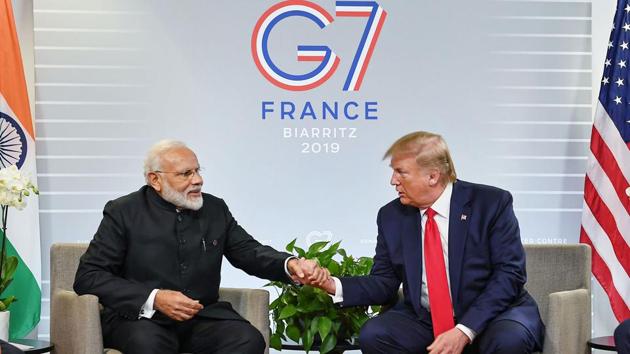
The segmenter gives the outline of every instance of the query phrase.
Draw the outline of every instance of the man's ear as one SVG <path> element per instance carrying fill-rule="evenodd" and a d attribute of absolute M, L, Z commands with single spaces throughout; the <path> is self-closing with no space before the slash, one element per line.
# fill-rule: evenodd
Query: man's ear
<path fill-rule="evenodd" d="M 154 188 L 157 192 L 161 192 L 162 187 L 161 186 L 161 181 L 158 174 L 154 172 L 150 172 L 148 175 L 148 181 L 150 186 Z"/>
<path fill-rule="evenodd" d="M 439 184 L 440 180 L 440 174 L 439 170 L 435 169 L 429 173 L 429 184 L 432 188 L 433 187 Z"/>

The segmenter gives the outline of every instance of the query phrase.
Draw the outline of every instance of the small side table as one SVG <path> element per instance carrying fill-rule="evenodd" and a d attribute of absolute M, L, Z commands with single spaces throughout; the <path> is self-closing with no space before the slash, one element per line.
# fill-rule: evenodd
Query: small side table
<path fill-rule="evenodd" d="M 604 337 L 599 337 L 591 338 L 587 343 L 588 347 L 594 349 L 598 349 L 608 351 L 616 351 L 615 341 L 613 336 L 602 336 Z"/>
<path fill-rule="evenodd" d="M 54 347 L 52 343 L 45 341 L 29 339 L 15 339 L 9 343 L 15 343 L 33 347 L 24 351 L 25 353 L 32 354 L 48 353 L 52 351 Z"/>

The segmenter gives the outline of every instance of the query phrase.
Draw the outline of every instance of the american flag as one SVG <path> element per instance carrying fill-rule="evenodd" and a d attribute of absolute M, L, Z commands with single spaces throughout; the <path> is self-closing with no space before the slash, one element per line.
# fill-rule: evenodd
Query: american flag
<path fill-rule="evenodd" d="M 630 142 L 630 5 L 627 0 L 619 0 L 608 47 L 592 133 L 585 182 L 583 215 L 580 242 L 588 244 L 592 247 L 592 272 L 607 294 L 614 314 L 618 322 L 630 317 Z"/>

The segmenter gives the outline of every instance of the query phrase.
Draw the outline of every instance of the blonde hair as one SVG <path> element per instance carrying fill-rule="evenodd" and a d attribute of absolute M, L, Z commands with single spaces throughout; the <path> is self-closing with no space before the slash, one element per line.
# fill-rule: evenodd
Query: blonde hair
<path fill-rule="evenodd" d="M 457 178 L 453 161 L 450 154 L 448 147 L 444 139 L 440 135 L 424 131 L 418 131 L 406 135 L 400 138 L 395 142 L 391 146 L 386 152 L 383 159 L 399 154 L 410 154 L 415 156 L 417 164 L 423 168 L 436 168 L 440 173 L 440 182 L 445 185 L 449 182 L 454 182 Z"/>

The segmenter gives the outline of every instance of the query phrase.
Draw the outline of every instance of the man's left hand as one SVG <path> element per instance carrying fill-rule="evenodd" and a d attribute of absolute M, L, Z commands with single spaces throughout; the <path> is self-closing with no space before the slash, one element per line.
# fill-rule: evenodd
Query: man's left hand
<path fill-rule="evenodd" d="M 453 328 L 439 335 L 427 349 L 430 354 L 461 354 L 465 346 L 469 343 L 469 339 L 462 331 L 457 328 Z"/>
<path fill-rule="evenodd" d="M 327 269 L 321 268 L 315 260 L 308 260 L 304 258 L 297 259 L 296 258 L 289 260 L 287 267 L 293 281 L 296 281 L 306 285 L 315 285 L 315 286 L 323 284 L 329 279 L 330 273 Z"/>

